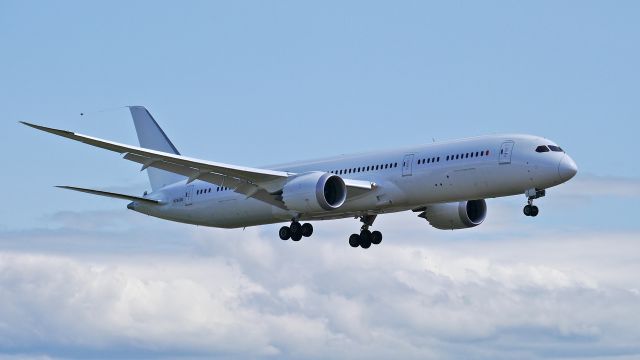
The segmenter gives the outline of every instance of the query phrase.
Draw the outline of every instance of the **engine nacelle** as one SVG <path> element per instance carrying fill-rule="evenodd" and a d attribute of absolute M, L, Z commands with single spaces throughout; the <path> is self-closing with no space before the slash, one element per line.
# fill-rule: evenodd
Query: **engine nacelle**
<path fill-rule="evenodd" d="M 481 224 L 486 219 L 487 209 L 485 199 L 480 200 L 462 201 L 463 202 L 437 204 L 427 206 L 426 210 L 420 216 L 425 218 L 434 228 L 445 230 L 450 230 L 474 227 Z"/>
<path fill-rule="evenodd" d="M 282 199 L 285 205 L 288 209 L 297 211 L 304 213 L 327 211 L 336 209 L 343 205 L 347 196 L 347 191 L 346 186 L 342 178 L 330 173 L 312 172 L 310 173 L 302 174 L 288 181 L 283 188 Z"/>

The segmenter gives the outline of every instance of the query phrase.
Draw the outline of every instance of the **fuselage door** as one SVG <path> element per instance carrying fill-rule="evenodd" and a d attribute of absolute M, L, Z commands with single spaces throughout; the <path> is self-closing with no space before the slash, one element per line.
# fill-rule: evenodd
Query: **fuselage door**
<path fill-rule="evenodd" d="M 405 176 L 411 176 L 412 174 L 412 166 L 414 155 L 415 154 L 408 154 L 404 156 L 402 171 L 402 175 Z"/>
<path fill-rule="evenodd" d="M 186 187 L 185 194 L 185 201 L 184 205 L 187 206 L 192 205 L 193 201 L 193 191 L 194 185 L 190 185 Z"/>
<path fill-rule="evenodd" d="M 505 141 L 502 145 L 501 147 L 499 161 L 500 164 L 509 164 L 511 163 L 512 151 L 514 146 L 514 142 L 512 141 Z"/>

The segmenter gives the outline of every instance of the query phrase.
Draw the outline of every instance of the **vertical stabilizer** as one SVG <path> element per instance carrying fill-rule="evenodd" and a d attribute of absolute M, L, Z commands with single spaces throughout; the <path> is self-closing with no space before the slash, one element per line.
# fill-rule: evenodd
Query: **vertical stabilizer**
<path fill-rule="evenodd" d="M 140 146 L 149 149 L 179 155 L 178 151 L 145 107 L 141 106 L 129 106 L 136 130 Z M 152 190 L 155 191 L 163 187 L 180 181 L 186 178 L 181 175 L 150 167 L 146 169 L 148 174 Z"/>

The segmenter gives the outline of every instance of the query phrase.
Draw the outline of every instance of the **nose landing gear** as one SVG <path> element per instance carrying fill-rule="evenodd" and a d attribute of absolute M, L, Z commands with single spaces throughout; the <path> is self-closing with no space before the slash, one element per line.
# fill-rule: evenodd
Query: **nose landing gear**
<path fill-rule="evenodd" d="M 538 207 L 533 204 L 533 200 L 542 197 L 546 196 L 546 192 L 544 189 L 538 190 L 540 189 L 530 189 L 525 192 L 528 200 L 528 204 L 523 208 L 523 212 L 525 216 L 537 217 L 539 211 Z"/>
<path fill-rule="evenodd" d="M 528 204 L 523 208 L 523 212 L 525 216 L 529 216 L 534 217 L 538 215 L 539 211 L 538 207 L 534 205 L 530 204 Z"/>

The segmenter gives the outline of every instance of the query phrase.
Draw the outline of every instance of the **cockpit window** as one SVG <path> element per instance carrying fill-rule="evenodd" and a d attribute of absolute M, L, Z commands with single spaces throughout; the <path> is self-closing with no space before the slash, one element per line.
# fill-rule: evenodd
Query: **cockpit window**
<path fill-rule="evenodd" d="M 548 146 L 552 151 L 557 152 L 563 152 L 563 149 L 558 146 L 550 145 Z"/>
<path fill-rule="evenodd" d="M 535 151 L 539 153 L 548 152 L 549 152 L 549 148 L 548 147 L 544 145 L 541 145 L 537 147 Z"/>

